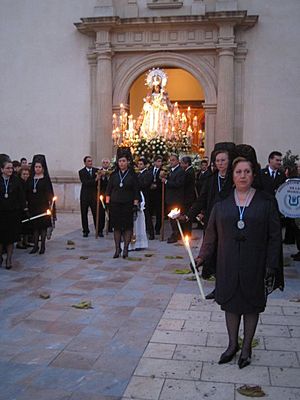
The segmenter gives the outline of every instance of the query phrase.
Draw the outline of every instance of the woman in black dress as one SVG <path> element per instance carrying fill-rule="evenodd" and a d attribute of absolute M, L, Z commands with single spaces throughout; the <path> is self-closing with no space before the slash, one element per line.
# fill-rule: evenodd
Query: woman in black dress
<path fill-rule="evenodd" d="M 28 204 L 29 213 L 31 217 L 44 213 L 50 208 L 53 200 L 53 187 L 48 172 L 45 160 L 43 156 L 35 156 L 31 166 L 31 175 L 27 182 L 26 192 L 26 196 Z M 33 232 L 34 246 L 30 252 L 30 254 L 38 253 L 39 248 L 38 244 L 40 236 L 41 240 L 41 246 L 39 254 L 44 254 L 45 250 L 45 245 L 47 230 L 51 225 L 51 216 L 49 215 L 36 219 L 35 219 L 30 222 Z"/>
<path fill-rule="evenodd" d="M 227 198 L 217 203 L 213 208 L 197 262 L 199 266 L 215 252 L 217 256 L 216 269 L 216 290 L 215 297 L 217 302 L 225 312 L 226 325 L 229 338 L 229 346 L 221 356 L 219 364 L 230 362 L 239 349 L 238 342 L 238 335 L 241 317 L 243 314 L 244 332 L 243 344 L 238 364 L 241 369 L 250 364 L 251 358 L 251 346 L 260 313 L 264 311 L 267 297 L 265 282 L 270 291 L 277 287 L 283 289 L 283 282 L 274 283 L 275 275 L 280 272 L 281 231 L 279 217 L 275 202 L 273 197 L 252 187 L 254 176 L 253 164 L 244 158 L 238 157 L 233 163 L 233 180 L 236 188 Z"/>
<path fill-rule="evenodd" d="M 118 258 L 121 252 L 121 240 L 122 234 L 124 242 L 123 258 L 128 258 L 128 247 L 132 238 L 133 228 L 134 213 L 137 213 L 137 209 L 139 201 L 139 196 L 138 183 L 136 175 L 130 164 L 130 156 L 125 152 L 119 154 L 116 169 L 112 174 L 109 180 L 106 193 L 106 201 L 109 206 L 111 224 L 114 231 L 115 251 L 114 258 Z"/>
<path fill-rule="evenodd" d="M 4 161 L 1 168 L 0 187 L 0 266 L 2 266 L 3 258 L 2 256 L 3 252 L 3 247 L 5 246 L 7 254 L 6 265 L 6 269 L 12 269 L 12 257 L 14 244 L 19 238 L 21 223 L 21 214 L 26 206 L 25 195 L 20 180 L 13 173 L 13 164 L 9 161 Z"/>

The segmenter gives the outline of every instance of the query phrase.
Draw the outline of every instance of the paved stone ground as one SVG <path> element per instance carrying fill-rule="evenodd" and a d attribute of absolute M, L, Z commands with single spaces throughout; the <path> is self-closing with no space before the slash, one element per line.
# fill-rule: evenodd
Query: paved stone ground
<path fill-rule="evenodd" d="M 186 281 L 186 275 L 174 274 L 175 268 L 184 268 L 188 262 L 183 246 L 152 241 L 148 250 L 129 254 L 137 260 L 112 259 L 113 245 L 111 234 L 103 239 L 81 238 L 79 214 L 60 214 L 57 227 L 44 255 L 29 255 L 28 251 L 16 250 L 13 270 L 0 269 L 0 299 L 1 303 L 0 342 L 0 400 L 63 400 L 172 399 L 242 399 L 235 389 L 243 383 L 260 384 L 271 399 L 300 399 L 300 304 L 291 300 L 300 298 L 300 263 L 290 262 L 289 253 L 295 250 L 294 246 L 286 246 L 286 291 L 272 294 L 266 312 L 261 316 L 257 334 L 259 345 L 255 348 L 252 365 L 240 371 L 234 359 L 230 364 L 219 366 L 217 361 L 226 344 L 224 315 L 213 301 L 200 301 L 196 282 Z M 83 300 L 91 300 L 94 309 L 76 310 L 70 306 Z M 192 242 L 194 253 L 202 232 L 195 230 L 193 235 L 199 237 Z M 47 292 L 52 296 L 45 301 L 38 296 L 42 292 Z M 213 283 L 203 282 L 206 293 L 212 289 Z M 74 241 L 75 245 L 67 245 L 68 240 Z"/>

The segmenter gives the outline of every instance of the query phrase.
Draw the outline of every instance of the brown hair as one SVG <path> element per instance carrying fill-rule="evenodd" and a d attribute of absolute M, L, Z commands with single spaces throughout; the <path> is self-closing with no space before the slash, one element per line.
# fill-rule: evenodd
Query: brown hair
<path fill-rule="evenodd" d="M 253 163 L 249 160 L 244 157 L 238 157 L 234 159 L 232 163 L 232 170 L 234 171 L 236 168 L 238 164 L 238 163 L 242 162 L 246 162 L 250 165 L 253 175 L 255 172 L 255 171 Z"/>

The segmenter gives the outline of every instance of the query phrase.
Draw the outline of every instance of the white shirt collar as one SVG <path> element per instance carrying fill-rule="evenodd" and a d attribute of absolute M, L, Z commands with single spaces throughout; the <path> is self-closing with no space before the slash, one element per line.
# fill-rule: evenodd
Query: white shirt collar
<path fill-rule="evenodd" d="M 192 168 L 192 165 L 191 165 L 187 167 L 185 171 L 190 170 L 188 169 Z"/>
<path fill-rule="evenodd" d="M 179 167 L 179 165 L 178 163 L 175 167 L 171 168 L 172 172 L 178 167 Z"/>
<path fill-rule="evenodd" d="M 276 176 L 277 170 L 272 169 L 269 165 L 268 168 L 270 176 L 272 176 L 272 174 L 274 171 Z"/>
<path fill-rule="evenodd" d="M 148 169 L 146 168 L 144 168 L 144 169 L 140 171 L 140 175 L 141 174 Z"/>

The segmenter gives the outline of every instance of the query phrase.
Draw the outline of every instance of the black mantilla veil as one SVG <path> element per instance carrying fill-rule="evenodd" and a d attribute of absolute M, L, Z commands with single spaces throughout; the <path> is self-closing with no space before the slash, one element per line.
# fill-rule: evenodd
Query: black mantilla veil
<path fill-rule="evenodd" d="M 47 164 L 45 155 L 41 154 L 37 154 L 33 156 L 33 157 L 31 165 L 30 174 L 31 177 L 34 177 L 35 173 L 34 168 L 36 163 L 40 163 L 42 165 L 44 172 L 44 176 L 48 181 L 51 188 L 52 195 L 54 198 L 54 193 L 53 186 L 51 181 Z M 51 229 L 47 231 L 47 238 L 50 239 L 53 228 L 55 227 L 55 221 L 57 220 L 56 209 L 56 203 L 54 200 L 52 207 L 52 212 L 51 216 L 52 224 L 52 230 Z"/>
<path fill-rule="evenodd" d="M 118 165 L 118 161 L 119 159 L 125 157 L 128 161 L 129 159 L 129 169 L 132 171 L 134 171 L 134 165 L 133 158 L 130 147 L 119 147 L 117 150 L 115 167 L 115 171 L 119 169 Z"/>
<path fill-rule="evenodd" d="M 7 154 L 1 153 L 0 156 L 0 168 L 2 168 L 4 164 L 5 163 L 9 161 L 10 162 L 11 160 L 9 156 Z"/>

